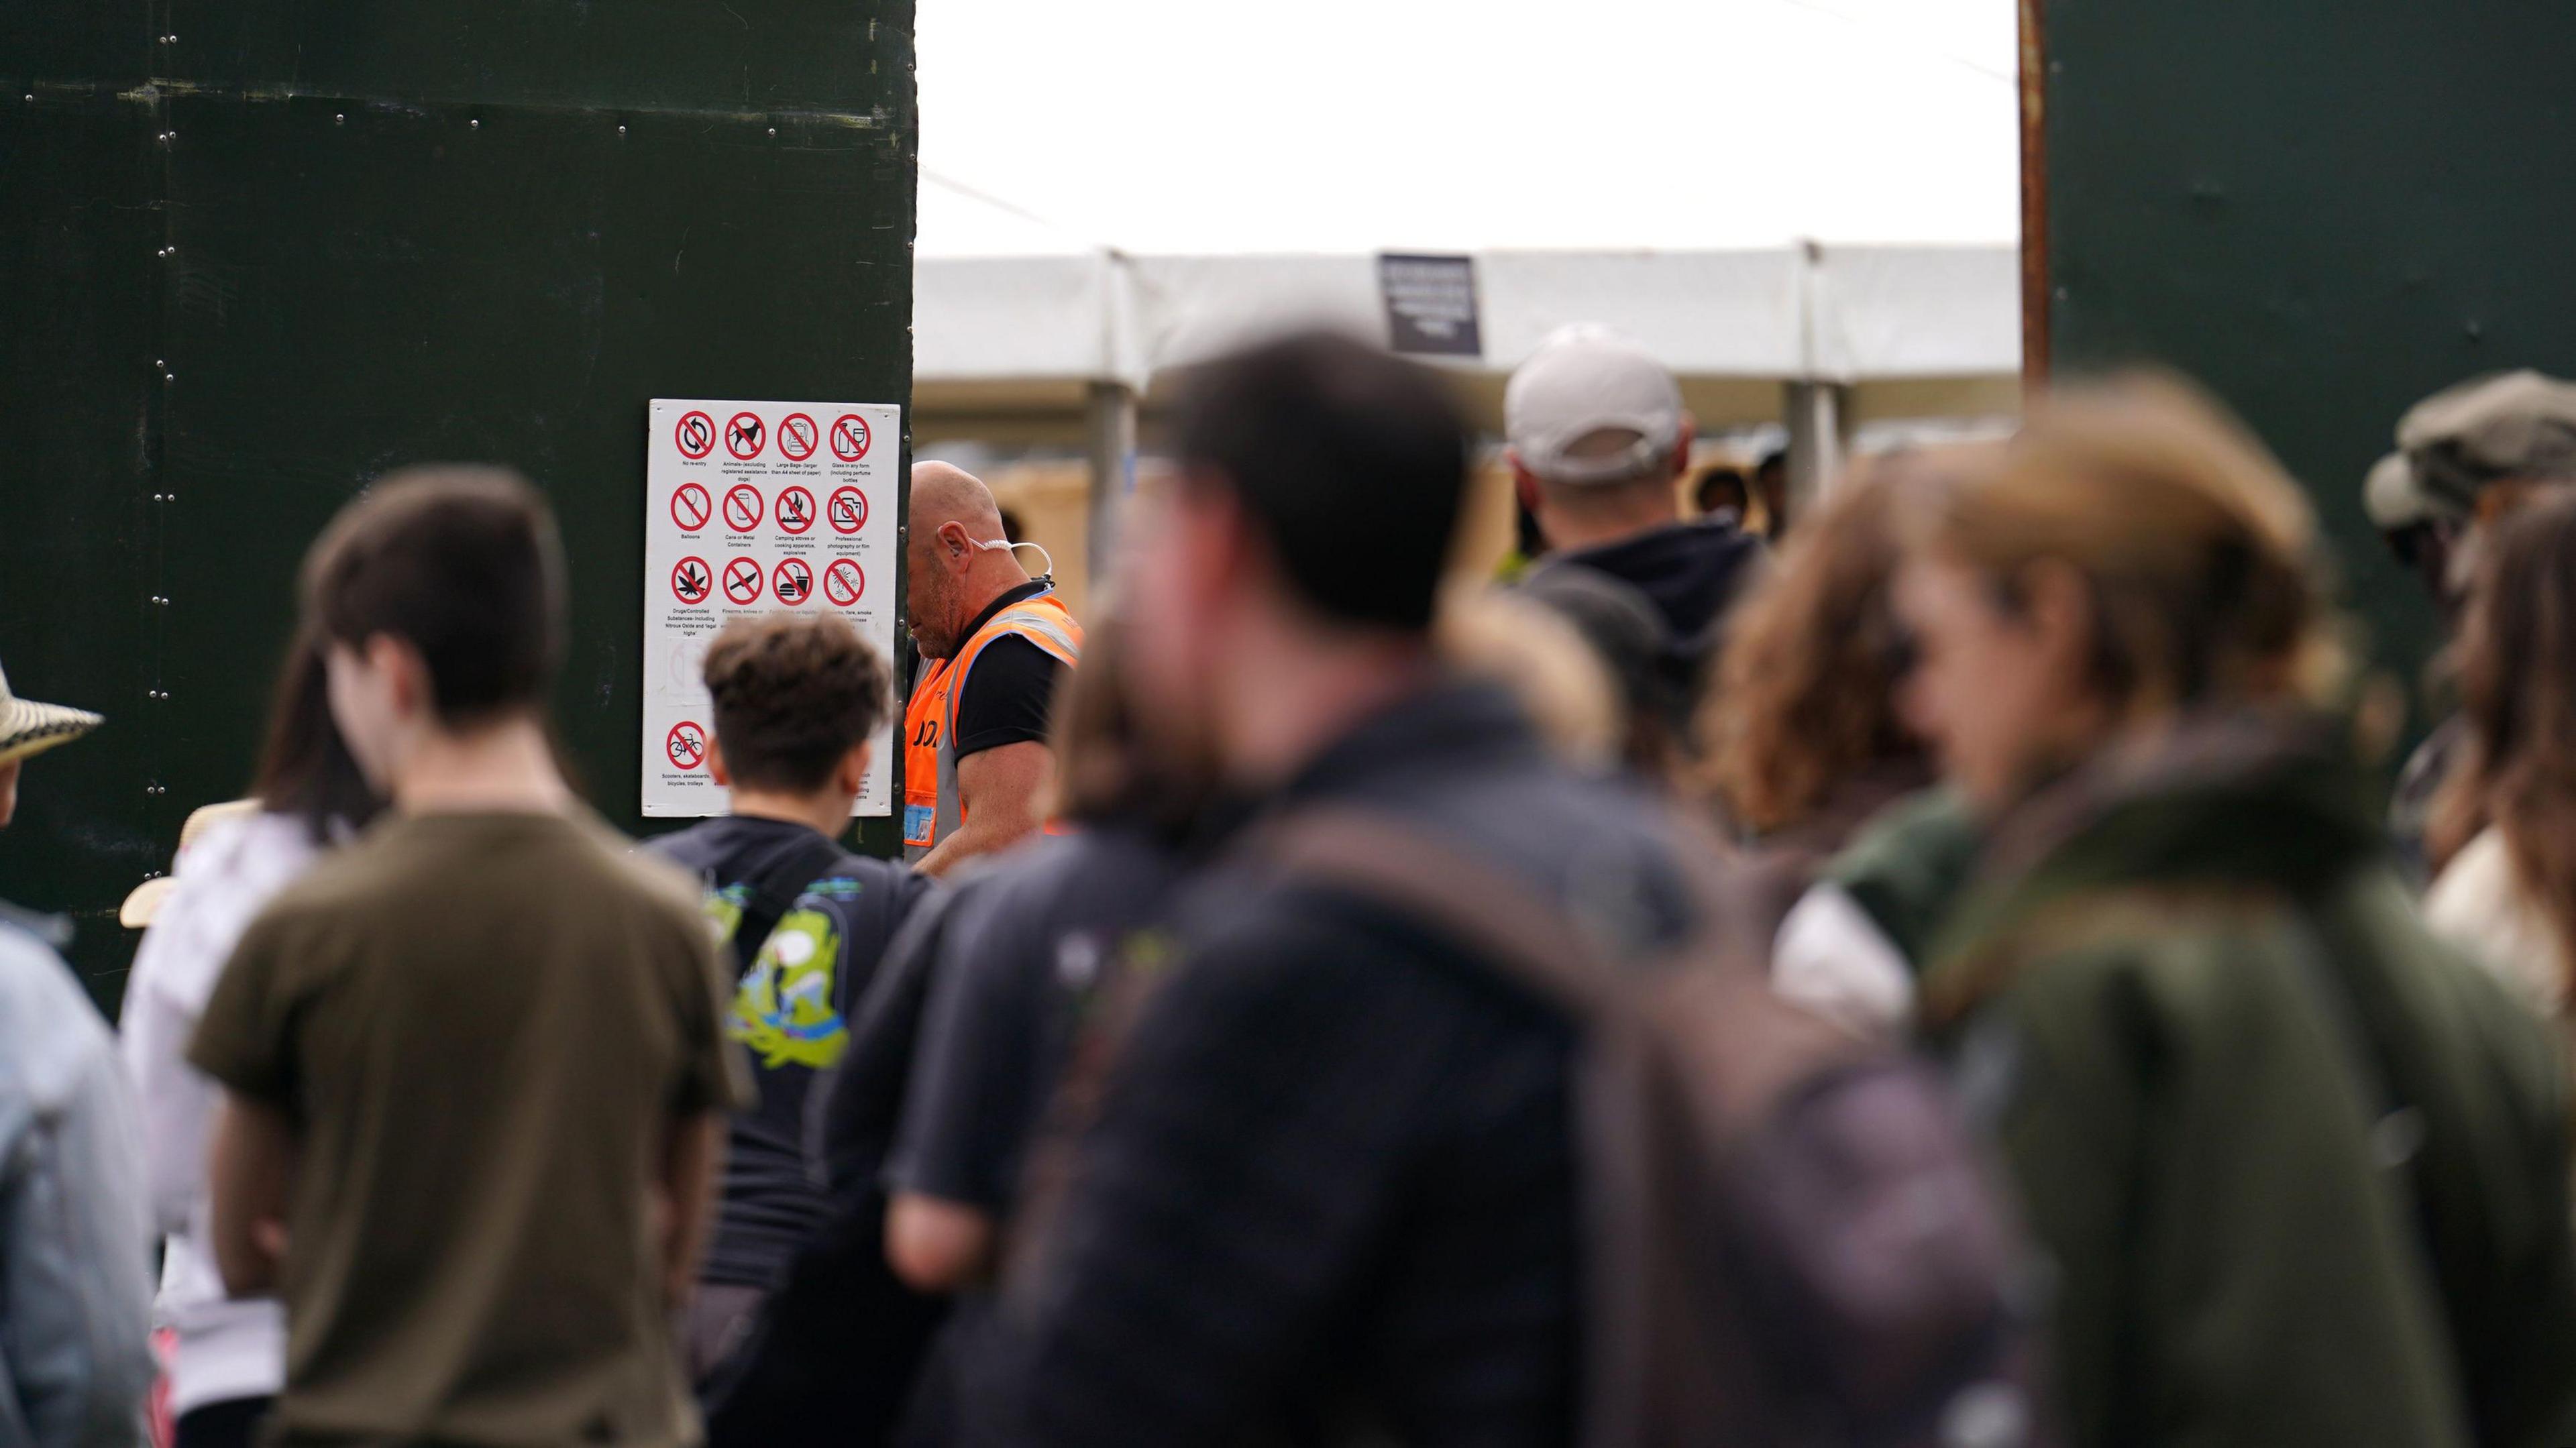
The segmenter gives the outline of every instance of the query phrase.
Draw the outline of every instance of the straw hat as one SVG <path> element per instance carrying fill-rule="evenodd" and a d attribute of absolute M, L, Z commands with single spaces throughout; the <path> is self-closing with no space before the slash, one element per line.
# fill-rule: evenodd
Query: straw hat
<path fill-rule="evenodd" d="M 17 698 L 10 690 L 4 673 L 0 673 L 0 766 L 14 762 L 78 737 L 103 722 L 101 715 L 58 705 L 45 704 Z"/>
<path fill-rule="evenodd" d="M 131 891 L 118 909 L 119 924 L 128 929 L 143 929 L 149 925 L 166 897 L 175 886 L 174 877 L 164 874 L 146 880 Z M 183 824 L 177 855 L 182 856 L 207 828 L 222 821 L 255 813 L 260 807 L 257 799 L 238 799 L 200 807 L 191 813 Z"/>

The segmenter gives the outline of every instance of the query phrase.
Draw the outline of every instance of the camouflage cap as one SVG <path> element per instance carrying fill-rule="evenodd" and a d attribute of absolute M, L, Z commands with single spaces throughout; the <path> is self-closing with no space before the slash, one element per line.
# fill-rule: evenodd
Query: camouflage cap
<path fill-rule="evenodd" d="M 2397 444 L 2411 472 L 2413 485 L 2430 513 L 2467 514 L 2487 486 L 2504 481 L 2576 480 L 2576 384 L 2523 369 L 2471 379 L 2430 396 L 2406 412 L 2397 429 Z M 2373 500 L 2383 486 L 2374 469 Z"/>

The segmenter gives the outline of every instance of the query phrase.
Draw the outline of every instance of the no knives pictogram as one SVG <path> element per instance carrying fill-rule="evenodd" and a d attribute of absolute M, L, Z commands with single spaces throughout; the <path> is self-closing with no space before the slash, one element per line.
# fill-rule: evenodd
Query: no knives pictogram
<path fill-rule="evenodd" d="M 757 414 L 741 412 L 734 415 L 726 424 L 725 437 L 727 451 L 738 460 L 751 460 L 760 454 L 766 436 L 765 425 Z"/>
<path fill-rule="evenodd" d="M 666 737 L 666 752 L 672 764 L 681 771 L 695 770 L 704 758 L 707 740 L 703 728 L 695 722 L 685 720 L 673 726 Z"/>
<path fill-rule="evenodd" d="M 760 598 L 764 584 L 762 571 L 756 561 L 748 558 L 736 557 L 729 560 L 724 573 L 723 586 L 727 599 L 738 606 L 747 606 L 756 602 Z"/>
<path fill-rule="evenodd" d="M 871 442 L 870 430 L 865 420 L 855 414 L 842 414 L 832 425 L 830 440 L 833 454 L 843 462 L 856 462 L 865 457 Z"/>
<path fill-rule="evenodd" d="M 703 559 L 693 556 L 681 558 L 674 568 L 670 578 L 674 595 L 683 605 L 697 605 L 706 602 L 713 586 L 712 572 Z"/>
<path fill-rule="evenodd" d="M 705 459 L 711 452 L 715 443 L 715 426 L 710 416 L 702 411 L 692 411 L 683 415 L 676 426 L 674 435 L 677 448 L 685 458 L 695 461 Z"/>
<path fill-rule="evenodd" d="M 748 484 L 739 484 L 728 490 L 724 503 L 724 512 L 728 527 L 734 532 L 748 532 L 757 527 L 765 511 L 765 501 L 758 489 Z"/>
<path fill-rule="evenodd" d="M 791 557 L 783 560 L 778 566 L 771 581 L 774 595 L 781 604 L 800 605 L 809 599 L 812 588 L 812 573 L 809 565 L 802 559 Z"/>
<path fill-rule="evenodd" d="M 813 417 L 800 412 L 790 414 L 781 420 L 778 430 L 778 443 L 782 456 L 792 461 L 803 461 L 812 457 L 818 442 L 818 429 Z"/>
<path fill-rule="evenodd" d="M 782 491 L 777 502 L 776 519 L 779 527 L 788 533 L 802 535 L 810 529 L 815 518 L 813 494 L 802 486 L 790 486 Z"/>
<path fill-rule="evenodd" d="M 694 532 L 704 527 L 712 514 L 712 504 L 706 489 L 695 482 L 682 484 L 673 494 L 671 512 L 674 522 L 685 532 Z"/>
<path fill-rule="evenodd" d="M 834 560 L 826 569 L 822 585 L 830 602 L 837 607 L 853 606 L 863 594 L 865 585 L 864 572 L 855 561 L 843 558 Z"/>
<path fill-rule="evenodd" d="M 841 487 L 833 493 L 829 501 L 829 516 L 831 525 L 836 532 L 846 535 L 858 533 L 864 525 L 869 511 L 865 496 L 853 487 Z"/>

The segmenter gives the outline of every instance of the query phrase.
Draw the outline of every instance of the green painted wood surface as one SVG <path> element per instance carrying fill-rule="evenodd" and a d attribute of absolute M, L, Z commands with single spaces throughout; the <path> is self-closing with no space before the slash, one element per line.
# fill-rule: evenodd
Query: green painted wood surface
<path fill-rule="evenodd" d="M 557 712 L 570 757 L 609 820 L 637 831 L 643 451 L 647 399 L 682 396 L 909 402 L 914 132 L 909 3 L 818 6 L 782 0 L 486 0 L 93 4 L 37 0 L 0 12 L 0 589 L 0 662 L 25 694 L 100 710 L 108 726 L 28 767 L 18 825 L 0 835 L 0 897 L 76 917 L 75 963 L 111 999 L 133 943 L 112 921 L 117 900 L 167 859 L 188 809 L 242 792 L 291 611 L 294 567 L 316 528 L 367 479 L 414 460 L 479 459 L 516 465 L 545 488 L 561 515 L 571 560 L 574 636 Z"/>

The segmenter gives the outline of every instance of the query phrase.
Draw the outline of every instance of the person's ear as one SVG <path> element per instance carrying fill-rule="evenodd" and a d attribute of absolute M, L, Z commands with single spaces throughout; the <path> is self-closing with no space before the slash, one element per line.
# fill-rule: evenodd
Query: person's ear
<path fill-rule="evenodd" d="M 1534 515 L 1540 512 L 1541 493 L 1538 480 L 1522 462 L 1516 449 L 1509 449 L 1507 454 L 1513 479 L 1516 498 L 1521 507 Z"/>
<path fill-rule="evenodd" d="M 838 764 L 834 781 L 837 792 L 855 797 L 863 791 L 872 758 L 872 744 L 863 740 L 845 752 Z"/>
<path fill-rule="evenodd" d="M 378 680 L 397 719 L 430 714 L 434 709 L 434 691 L 425 660 L 413 645 L 390 634 L 379 633 L 368 636 L 361 649 L 366 670 Z"/>
<path fill-rule="evenodd" d="M 1694 419 L 1686 412 L 1680 416 L 1672 460 L 1672 475 L 1676 482 L 1687 476 L 1691 470 L 1693 449 L 1697 434 Z"/>
<path fill-rule="evenodd" d="M 968 534 L 962 523 L 952 520 L 941 525 L 936 531 L 935 555 L 939 563 L 950 571 L 963 574 L 971 564 L 975 552 Z"/>
<path fill-rule="evenodd" d="M 2080 571 L 2061 560 L 2043 559 L 2024 568 L 2021 579 L 2023 625 L 2038 648 L 2043 660 L 2076 688 L 2088 688 L 2102 622 L 2091 589 Z"/>
<path fill-rule="evenodd" d="M 731 789 L 733 781 L 723 755 L 720 738 L 710 734 L 706 740 L 704 761 L 710 778 L 717 787 Z"/>

